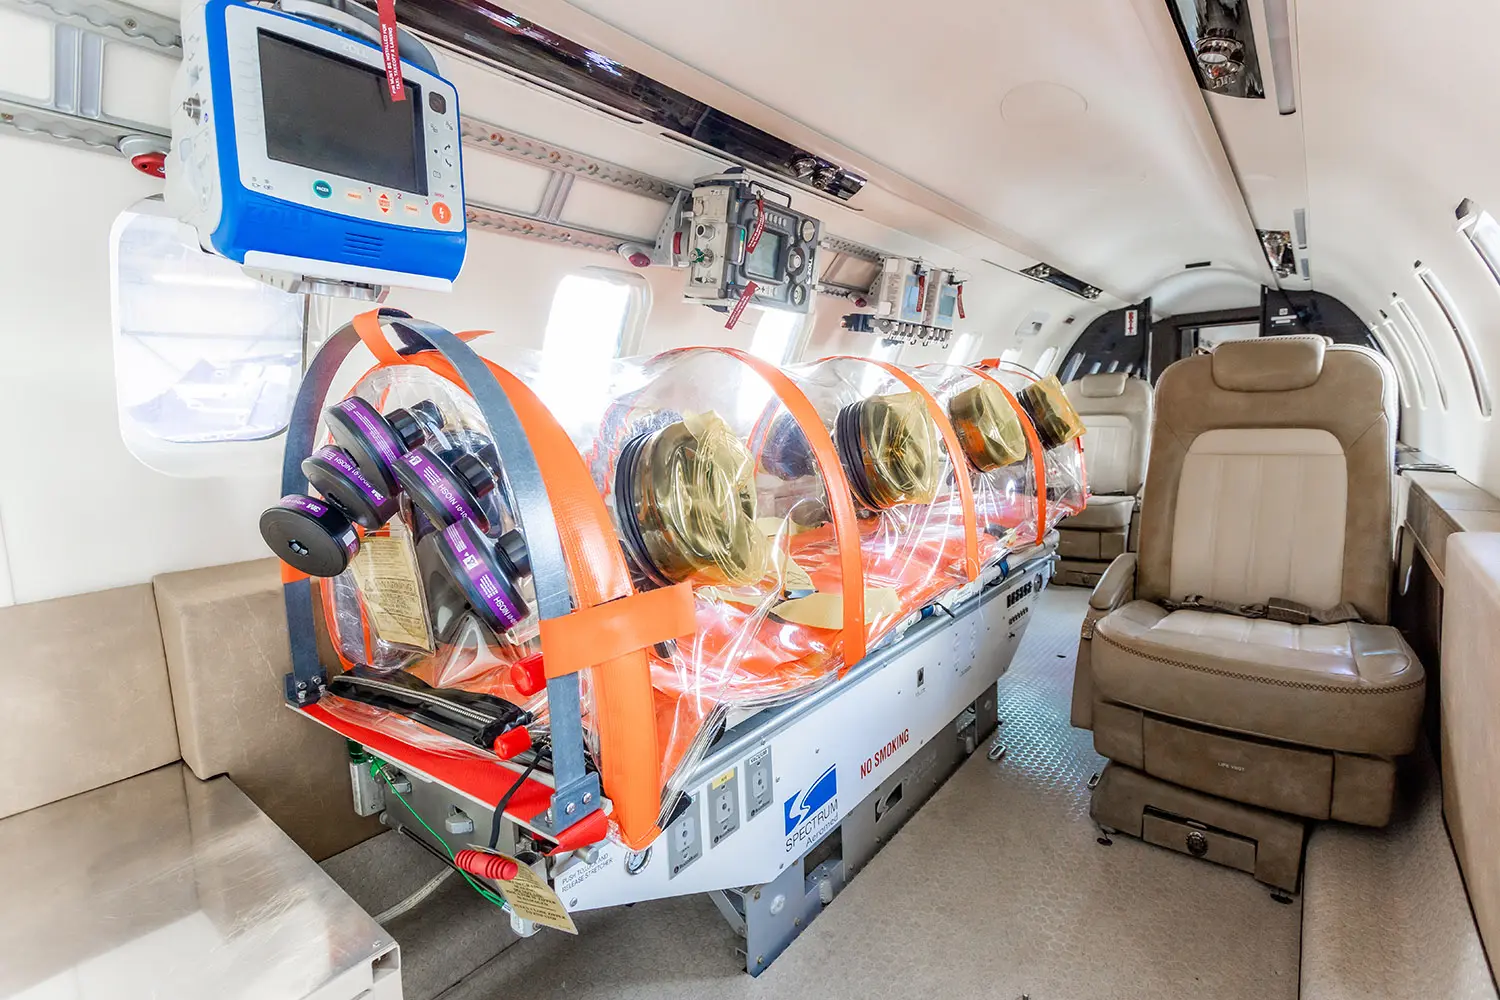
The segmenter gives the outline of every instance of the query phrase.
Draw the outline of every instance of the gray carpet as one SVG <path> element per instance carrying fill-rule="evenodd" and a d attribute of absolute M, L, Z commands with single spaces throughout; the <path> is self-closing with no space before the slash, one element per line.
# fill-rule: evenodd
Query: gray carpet
<path fill-rule="evenodd" d="M 406 1000 L 430 1000 L 475 971 L 517 940 L 510 928 L 508 916 L 473 892 L 456 874 L 419 905 L 386 925 L 401 947 L 403 988 Z M 401 834 L 391 830 L 323 862 L 323 869 L 372 916 L 399 902 L 431 879 L 443 866 L 431 854 Z"/>
<path fill-rule="evenodd" d="M 1371 998 L 1443 998 L 1447 1000 L 1496 1000 L 1497 994 L 1443 819 L 1440 776 L 1426 746 L 1403 764 L 1396 816 L 1384 831 L 1339 824 L 1320 824 L 1311 835 L 1306 859 L 1303 950 L 1301 1000 L 1367 1000 Z"/>
<path fill-rule="evenodd" d="M 959 771 L 763 976 L 751 980 L 734 951 L 737 940 L 705 897 L 676 899 L 580 915 L 580 938 L 545 932 L 495 957 L 442 994 L 442 1000 L 521 998 L 823 997 L 829 1000 L 924 997 L 1052 1000 L 1056 998 L 1296 998 L 1301 904 L 1279 905 L 1250 877 L 1122 838 L 1102 847 L 1087 816 L 1087 778 L 1101 766 L 1087 734 L 1070 729 L 1067 720 L 1073 653 L 1088 592 L 1055 588 L 1044 597 L 1010 673 L 1001 681 L 1000 712 L 1010 753 L 997 764 L 978 754 Z M 407 997 L 427 998 L 409 982 Z"/>

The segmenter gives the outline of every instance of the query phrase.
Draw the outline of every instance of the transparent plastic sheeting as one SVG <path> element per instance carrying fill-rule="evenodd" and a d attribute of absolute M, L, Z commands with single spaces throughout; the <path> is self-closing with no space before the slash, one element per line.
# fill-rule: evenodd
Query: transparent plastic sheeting
<path fill-rule="evenodd" d="M 979 567 L 1037 542 L 1041 496 L 1031 429 L 1012 393 L 1030 383 L 1023 376 L 942 365 L 905 370 L 908 381 L 866 359 L 836 358 L 782 370 L 811 410 L 838 458 L 836 479 L 825 479 L 808 432 L 771 384 L 741 358 L 714 349 L 692 349 L 617 363 L 589 400 L 524 358 L 506 366 L 529 385 L 566 428 L 606 502 L 638 591 L 684 582 L 693 586 L 697 632 L 650 650 L 665 816 L 696 765 L 725 726 L 756 710 L 796 699 L 838 679 L 844 663 L 842 544 L 858 545 L 867 649 L 894 638 L 931 604 L 970 585 L 964 504 L 957 477 L 964 477 L 973 495 Z M 401 511 L 385 528 L 366 534 L 360 553 L 341 576 L 320 582 L 328 633 L 345 666 L 408 672 L 434 687 L 491 694 L 534 713 L 533 736 L 547 724 L 546 693 L 524 696 L 511 680 L 511 664 L 541 649 L 529 578 L 516 582 L 527 611 L 512 628 L 497 632 L 464 601 L 432 550 L 437 529 L 403 495 Z M 383 412 L 427 402 L 442 416 L 428 441 L 450 457 L 462 451 L 489 465 L 499 464 L 476 405 L 463 390 L 421 366 L 405 365 L 373 370 L 353 391 Z M 487 752 L 397 714 L 329 695 L 322 702 L 332 714 L 432 752 L 486 758 Z M 1046 526 L 1086 500 L 1080 449 L 1072 441 L 1045 454 Z M 491 543 L 516 526 L 501 469 L 500 486 L 482 499 Z M 581 675 L 585 731 L 597 763 L 595 706 L 587 670 Z M 853 508 L 853 537 L 841 538 L 834 507 Z M 935 404 L 961 445 L 954 456 L 931 410 Z"/>

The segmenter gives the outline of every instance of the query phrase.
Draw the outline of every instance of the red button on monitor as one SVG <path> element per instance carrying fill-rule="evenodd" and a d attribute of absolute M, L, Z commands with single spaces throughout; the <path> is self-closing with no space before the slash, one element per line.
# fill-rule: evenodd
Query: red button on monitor
<path fill-rule="evenodd" d="M 451 220 L 452 216 L 451 209 L 444 203 L 438 202 L 433 204 L 431 211 L 434 219 L 440 223 L 446 224 Z"/>

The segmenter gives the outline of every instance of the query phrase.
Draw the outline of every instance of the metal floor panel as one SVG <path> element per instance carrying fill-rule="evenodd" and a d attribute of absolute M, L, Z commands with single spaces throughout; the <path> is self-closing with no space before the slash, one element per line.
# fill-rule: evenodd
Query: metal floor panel
<path fill-rule="evenodd" d="M 1301 901 L 1280 905 L 1251 877 L 1121 837 L 1102 847 L 1087 816 L 1087 778 L 1102 766 L 1087 733 L 1071 729 L 1067 721 L 1074 651 L 1088 591 L 1061 587 L 1046 593 L 1009 673 L 1000 681 L 1001 732 L 1010 752 L 997 764 L 976 753 L 763 976 L 749 978 L 733 952 L 737 940 L 706 897 L 670 899 L 578 915 L 579 938 L 547 932 L 506 951 L 441 995 L 444 1000 L 486 1000 L 503 995 L 526 998 L 819 997 L 826 1000 L 933 997 L 1054 1000 L 1075 997 L 1291 1000 L 1297 996 Z"/>

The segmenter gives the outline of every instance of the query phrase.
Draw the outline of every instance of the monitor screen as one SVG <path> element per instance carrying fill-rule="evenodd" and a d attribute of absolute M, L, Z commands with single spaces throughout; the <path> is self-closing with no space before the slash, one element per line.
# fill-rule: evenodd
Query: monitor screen
<path fill-rule="evenodd" d="M 920 315 L 922 308 L 922 295 L 924 284 L 918 276 L 908 275 L 905 280 L 904 297 L 901 316 L 906 317 Z"/>
<path fill-rule="evenodd" d="M 783 280 L 784 276 L 781 272 L 781 253 L 786 237 L 769 230 L 764 230 L 754 250 L 748 254 L 745 269 L 750 276 L 778 282 Z"/>
<path fill-rule="evenodd" d="M 407 81 L 407 101 L 391 101 L 382 70 L 358 64 L 262 30 L 258 37 L 267 151 L 268 158 L 364 182 L 371 185 L 422 195 L 428 194 L 424 146 L 420 134 L 420 88 Z"/>
<path fill-rule="evenodd" d="M 943 320 L 953 320 L 957 299 L 957 292 L 953 289 L 945 288 L 939 292 L 938 307 L 938 317 Z"/>

